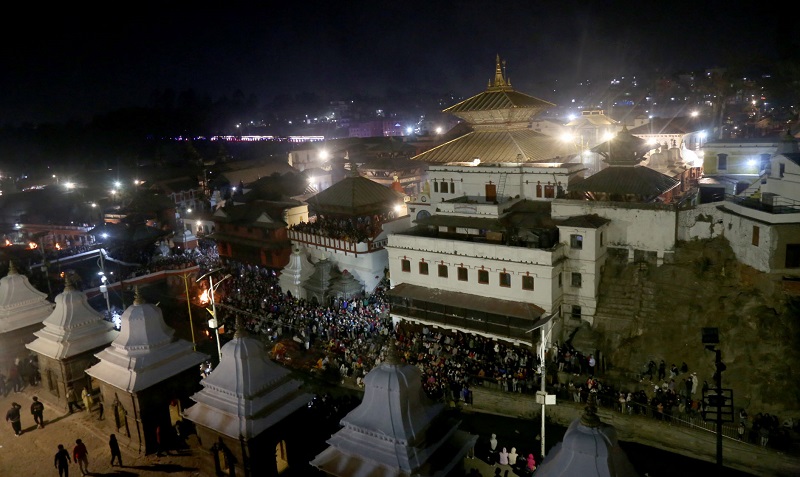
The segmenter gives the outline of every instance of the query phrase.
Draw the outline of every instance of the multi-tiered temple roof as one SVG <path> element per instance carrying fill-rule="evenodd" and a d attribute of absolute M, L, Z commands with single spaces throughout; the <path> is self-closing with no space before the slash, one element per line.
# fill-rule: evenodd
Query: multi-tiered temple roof
<path fill-rule="evenodd" d="M 433 164 L 458 163 L 475 163 L 476 159 L 481 164 L 547 162 L 565 162 L 577 152 L 572 145 L 561 140 L 535 131 L 529 127 L 531 118 L 556 105 L 514 90 L 504 74 L 499 54 L 496 61 L 495 75 L 485 91 L 443 110 L 443 112 L 454 114 L 468 123 L 470 132 L 420 154 L 411 159 Z"/>

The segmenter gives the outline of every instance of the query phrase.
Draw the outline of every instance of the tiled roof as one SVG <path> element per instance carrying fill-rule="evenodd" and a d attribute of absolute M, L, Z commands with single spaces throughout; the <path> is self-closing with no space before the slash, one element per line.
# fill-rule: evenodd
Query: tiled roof
<path fill-rule="evenodd" d="M 569 192 L 592 192 L 597 193 L 635 195 L 646 198 L 656 197 L 670 190 L 678 185 L 679 181 L 649 168 L 644 166 L 622 166 L 616 167 L 612 166 L 602 170 L 575 184 L 570 185 Z"/>
<path fill-rule="evenodd" d="M 433 163 L 470 162 L 477 157 L 482 163 L 552 162 L 555 158 L 561 159 L 555 162 L 565 162 L 565 159 L 576 154 L 574 146 L 558 139 L 529 129 L 518 130 L 474 131 L 424 152 L 412 158 L 412 160 Z"/>
<path fill-rule="evenodd" d="M 283 210 L 300 204 L 296 201 L 290 202 L 254 201 L 243 204 L 227 206 L 217 210 L 212 217 L 214 221 L 229 223 L 234 223 L 246 226 L 273 229 L 277 229 L 288 225 L 281 219 Z"/>
<path fill-rule="evenodd" d="M 704 130 L 709 127 L 708 120 L 703 118 L 681 117 L 673 118 L 653 118 L 646 124 L 630 129 L 631 134 L 638 135 L 648 135 L 657 134 L 661 135 L 668 134 L 688 134 Z"/>
<path fill-rule="evenodd" d="M 310 207 L 319 213 L 341 214 L 353 216 L 386 212 L 396 204 L 403 201 L 403 196 L 391 189 L 364 177 L 351 177 L 343 179 L 325 190 L 311 197 L 307 201 Z"/>
<path fill-rule="evenodd" d="M 587 214 L 589 215 L 574 216 L 558 222 L 558 225 L 564 226 L 586 228 L 590 228 L 595 229 L 610 222 L 611 221 L 596 214 Z"/>

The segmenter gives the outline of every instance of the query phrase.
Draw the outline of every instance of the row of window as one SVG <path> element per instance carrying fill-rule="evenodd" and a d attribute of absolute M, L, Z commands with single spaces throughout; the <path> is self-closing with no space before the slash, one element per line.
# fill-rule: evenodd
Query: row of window
<path fill-rule="evenodd" d="M 512 283 L 511 274 L 507 272 L 498 272 L 498 282 L 501 287 L 511 287 Z M 534 276 L 521 276 L 521 289 L 530 291 L 534 291 Z M 455 268 L 457 269 L 457 279 L 460 281 L 469 281 L 469 271 L 466 267 L 460 266 Z M 489 270 L 477 270 L 477 275 L 478 283 L 483 284 L 489 284 Z M 442 264 L 437 264 L 437 270 L 439 278 L 449 278 L 449 266 Z M 429 275 L 429 262 L 419 262 L 418 269 L 421 275 Z M 407 259 L 401 259 L 401 268 L 403 272 L 411 272 L 411 262 Z"/>
<path fill-rule="evenodd" d="M 455 193 L 455 183 L 451 182 L 438 182 L 434 180 L 433 183 L 434 192 L 449 193 Z"/>
<path fill-rule="evenodd" d="M 530 291 L 534 291 L 534 276 L 521 276 L 521 289 Z M 498 282 L 501 287 L 511 287 L 511 274 L 507 272 L 498 272 Z M 464 266 L 457 267 L 457 277 L 459 281 L 469 281 L 469 270 Z M 489 284 L 489 270 L 477 270 L 478 284 Z M 577 288 L 582 286 L 582 274 L 577 272 L 571 272 L 571 286 Z M 437 264 L 438 276 L 441 278 L 449 278 L 449 266 L 442 264 Z M 419 262 L 418 266 L 418 270 L 421 275 L 429 275 L 429 262 Z M 401 259 L 401 268 L 403 272 L 411 272 L 411 262 L 407 259 Z M 558 286 L 561 287 L 561 275 L 559 275 L 559 281 Z"/>

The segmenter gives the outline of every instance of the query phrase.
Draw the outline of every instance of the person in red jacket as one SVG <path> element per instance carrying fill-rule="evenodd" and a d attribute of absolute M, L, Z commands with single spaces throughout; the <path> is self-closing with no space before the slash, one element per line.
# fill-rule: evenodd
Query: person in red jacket
<path fill-rule="evenodd" d="M 85 445 L 81 439 L 77 439 L 76 444 L 73 450 L 73 459 L 75 463 L 78 463 L 83 475 L 87 475 L 89 473 L 88 468 L 88 451 Z"/>

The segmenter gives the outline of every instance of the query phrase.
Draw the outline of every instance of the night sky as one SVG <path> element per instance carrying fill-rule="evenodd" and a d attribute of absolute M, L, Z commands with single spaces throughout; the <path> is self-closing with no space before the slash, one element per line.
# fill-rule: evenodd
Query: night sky
<path fill-rule="evenodd" d="M 33 2 L 5 15 L 0 73 L 0 124 L 36 123 L 74 119 L 89 120 L 95 114 L 130 106 L 148 106 L 152 91 L 192 89 L 215 99 L 239 90 L 266 103 L 279 93 L 313 92 L 326 99 L 346 99 L 355 92 L 383 96 L 389 89 L 470 95 L 482 91 L 493 74 L 495 54 L 507 61 L 506 71 L 515 89 L 552 101 L 555 89 L 588 77 L 628 75 L 641 69 L 670 71 L 720 66 L 734 56 L 773 54 L 779 20 L 789 15 L 764 2 L 497 1 L 430 1 L 223 2 L 212 8 L 199 2 L 163 1 L 109 3 L 103 8 L 51 6 Z"/>

